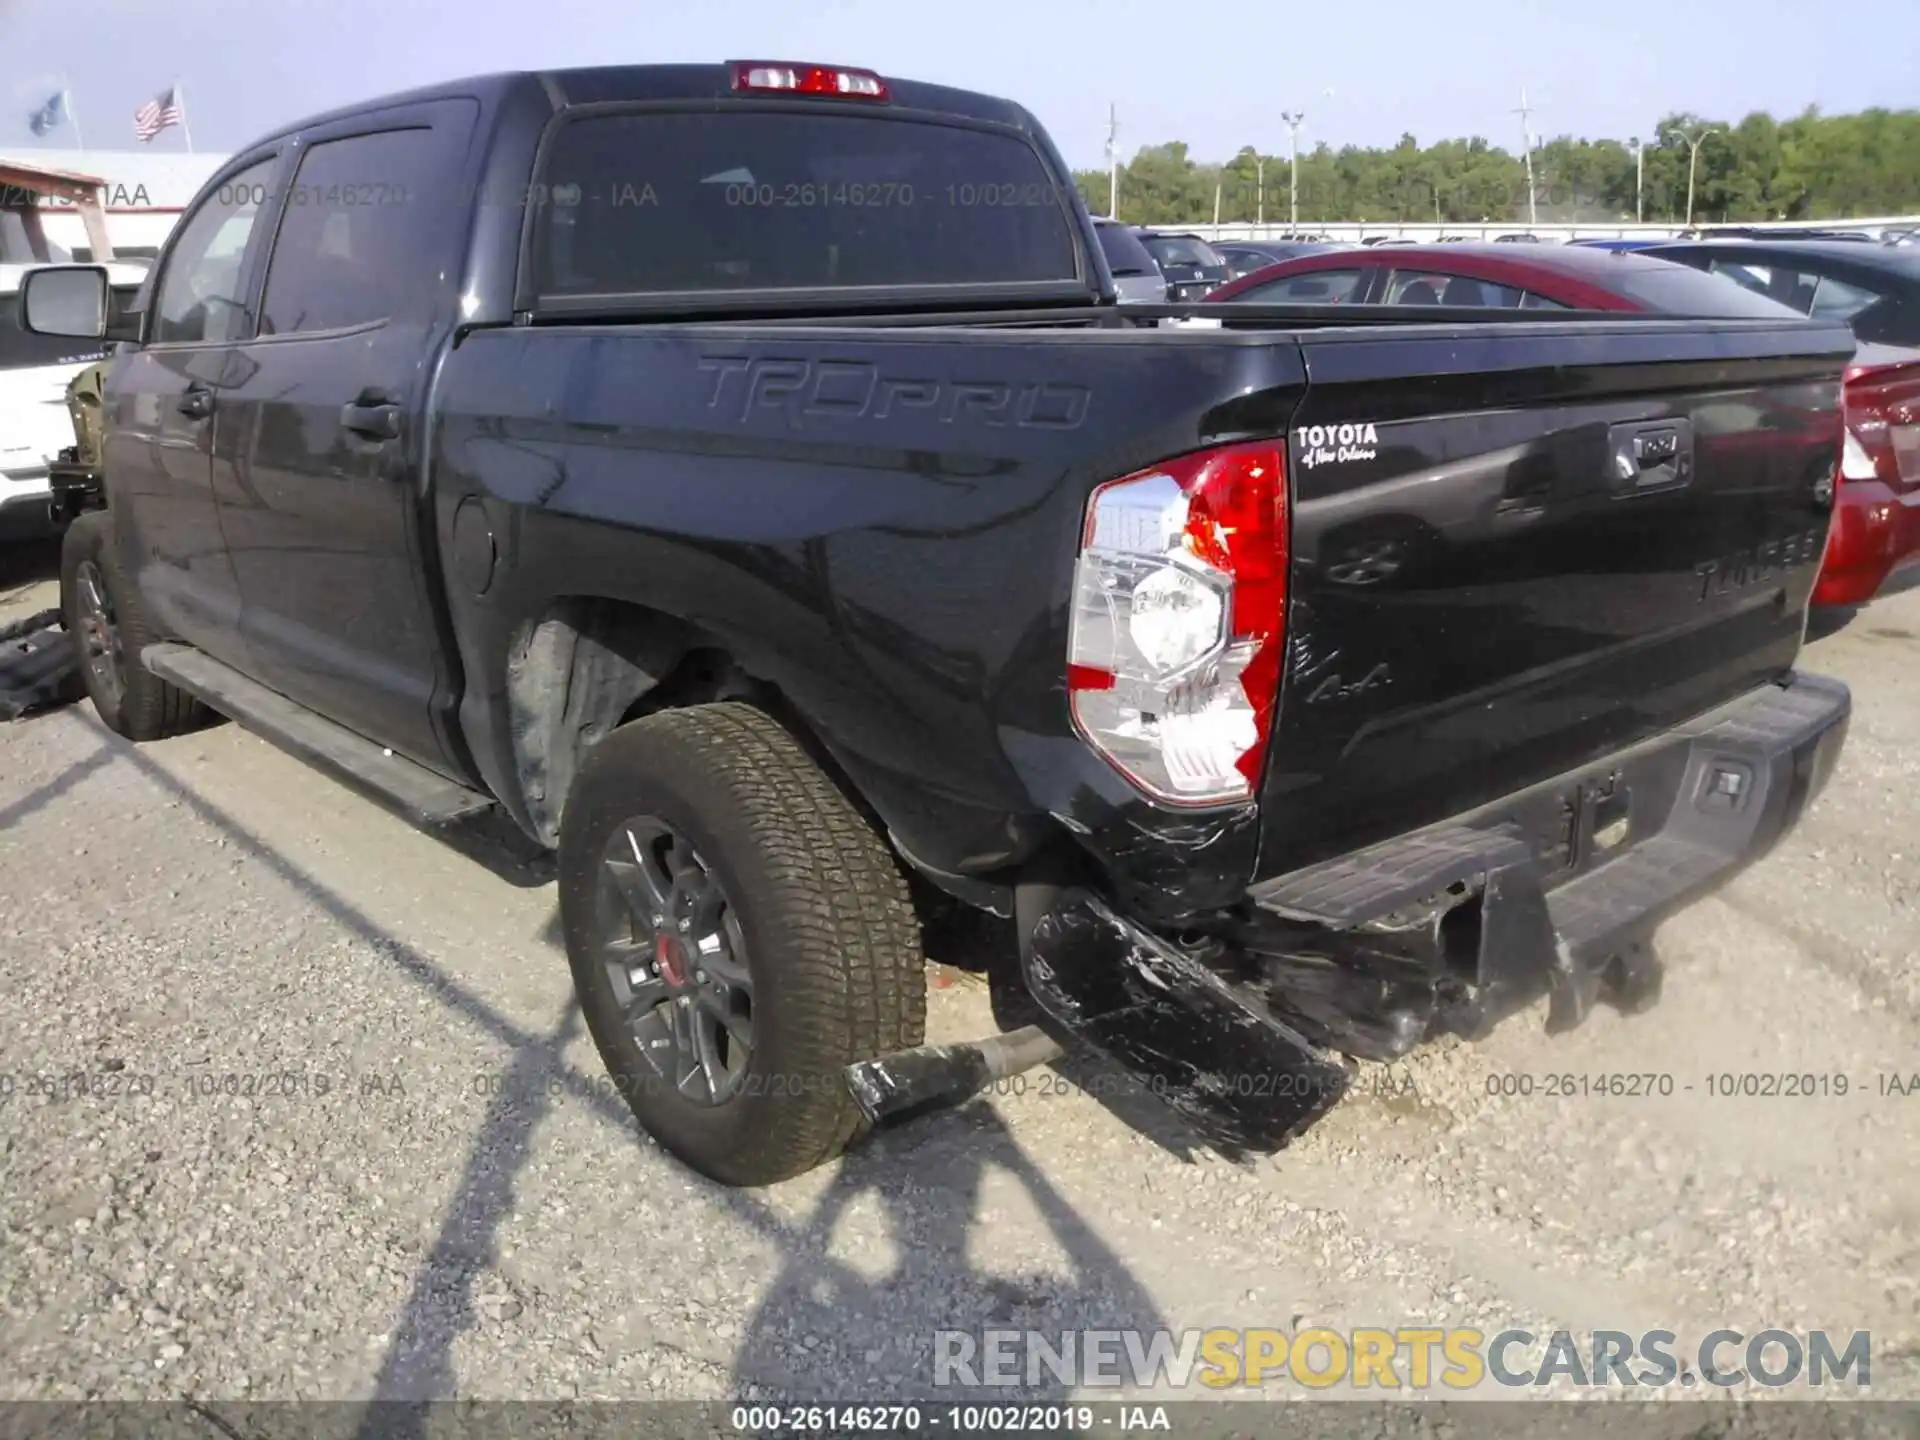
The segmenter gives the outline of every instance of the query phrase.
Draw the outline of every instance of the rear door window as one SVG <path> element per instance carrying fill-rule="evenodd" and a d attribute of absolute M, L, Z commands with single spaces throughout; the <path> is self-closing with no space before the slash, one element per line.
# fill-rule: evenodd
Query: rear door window
<path fill-rule="evenodd" d="M 1812 302 L 1811 313 L 1816 317 L 1848 321 L 1886 297 L 1882 293 L 1863 286 L 1842 281 L 1830 276 L 1823 276 L 1818 279 Z"/>
<path fill-rule="evenodd" d="M 420 230 L 438 217 L 446 202 L 428 194 L 438 153 L 432 128 L 420 127 L 347 137 L 315 144 L 301 157 L 269 260 L 260 333 L 285 334 L 344 328 L 389 319 L 429 276 L 420 272 L 433 262 Z"/>
<path fill-rule="evenodd" d="M 1712 262 L 1713 273 L 1728 276 L 1747 289 L 1805 315 L 1811 312 L 1819 279 L 1817 275 L 1771 262 L 1764 264 L 1717 259 Z"/>
<path fill-rule="evenodd" d="M 1230 247 L 1221 247 L 1220 252 L 1225 260 L 1232 276 L 1238 278 L 1276 263 L 1275 257 L 1253 250 Z"/>
<path fill-rule="evenodd" d="M 1033 145 L 1016 136 L 961 126 L 883 117 L 709 108 L 698 113 L 661 112 L 600 115 L 570 120 L 555 134 L 536 195 L 532 269 L 539 294 L 550 298 L 860 287 L 935 287 L 1079 281 L 1077 231 L 1066 190 L 1054 182 Z"/>
<path fill-rule="evenodd" d="M 1524 296 L 1521 303 L 1521 309 L 1541 309 L 1566 310 L 1572 307 L 1535 292 L 1527 291 Z"/>
<path fill-rule="evenodd" d="M 1225 260 L 1206 243 L 1193 238 L 1156 236 L 1146 239 L 1144 243 L 1163 266 L 1169 265 L 1208 269 L 1224 268 Z"/>
<path fill-rule="evenodd" d="M 1523 294 L 1522 290 L 1462 276 L 1412 271 L 1395 271 L 1390 275 L 1385 303 L 1397 305 L 1441 305 L 1466 308 L 1519 308 Z"/>
<path fill-rule="evenodd" d="M 1768 297 L 1767 290 L 1770 274 L 1765 267 L 1743 265 L 1732 268 L 1745 272 L 1745 276 L 1721 270 L 1724 261 L 1714 261 L 1714 273 L 1706 273 L 1686 265 L 1657 260 L 1644 265 L 1624 265 L 1608 279 L 1609 288 L 1652 310 L 1668 314 L 1712 318 L 1781 318 L 1797 312 Z"/>
<path fill-rule="evenodd" d="M 1133 232 L 1120 226 L 1096 225 L 1096 232 L 1111 274 L 1117 278 L 1133 276 L 1150 276 L 1158 274 L 1158 267 L 1154 259 Z"/>
<path fill-rule="evenodd" d="M 1228 303 L 1288 304 L 1317 304 L 1350 303 L 1365 273 L 1362 268 L 1343 270 L 1317 270 L 1274 280 L 1232 296 Z"/>

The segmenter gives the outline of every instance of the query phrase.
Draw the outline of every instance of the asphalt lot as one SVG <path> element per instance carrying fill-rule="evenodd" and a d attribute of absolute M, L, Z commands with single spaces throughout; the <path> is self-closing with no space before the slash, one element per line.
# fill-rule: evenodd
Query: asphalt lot
<path fill-rule="evenodd" d="M 573 1008 L 550 889 L 515 889 L 232 725 L 136 750 L 108 734 L 84 705 L 0 728 L 0 1210 L 0 1398 L 805 1397 L 872 1400 L 929 1393 L 936 1329 L 1458 1325 L 1533 1330 L 1871 1330 L 1873 1397 L 1920 1397 L 1920 1097 L 1885 1092 L 1920 1074 L 1920 591 L 1908 588 L 1812 643 L 1804 663 L 1854 686 L 1852 741 L 1828 794 L 1781 851 L 1662 932 L 1670 972 L 1659 1008 L 1550 1039 L 1530 1012 L 1473 1048 L 1448 1042 L 1383 1072 L 1287 1153 L 1246 1169 L 1187 1154 L 1170 1124 L 1044 1071 L 1013 1092 L 882 1138 L 848 1160 L 767 1193 L 726 1192 L 684 1172 L 638 1133 L 611 1094 Z M 0 553 L 0 623 L 54 603 L 47 558 Z M 1552 1075 L 1671 1075 L 1672 1095 L 1547 1097 Z M 963 984 L 932 993 L 935 1039 L 986 1030 L 985 996 Z M 1832 1076 L 1809 1098 L 1715 1096 L 1713 1075 Z M 89 1076 L 89 1093 L 30 1094 L 34 1076 Z"/>

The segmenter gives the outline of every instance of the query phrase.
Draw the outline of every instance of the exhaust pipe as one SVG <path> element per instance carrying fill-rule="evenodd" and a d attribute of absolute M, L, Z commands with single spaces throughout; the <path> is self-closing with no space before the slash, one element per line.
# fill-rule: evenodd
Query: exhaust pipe
<path fill-rule="evenodd" d="M 1062 1057 L 1066 1050 L 1037 1026 L 1030 1026 L 959 1045 L 924 1046 L 853 1064 L 844 1071 L 848 1087 L 863 1116 L 875 1129 L 885 1128 L 965 1102 L 995 1082 Z"/>

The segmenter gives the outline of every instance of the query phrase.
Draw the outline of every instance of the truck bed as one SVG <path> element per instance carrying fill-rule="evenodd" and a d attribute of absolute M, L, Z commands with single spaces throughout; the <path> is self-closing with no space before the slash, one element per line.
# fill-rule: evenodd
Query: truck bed
<path fill-rule="evenodd" d="M 434 495 L 443 553 L 454 553 L 453 515 L 472 496 L 496 512 L 502 577 L 483 600 L 448 585 L 468 686 L 461 716 L 492 790 L 516 793 L 502 662 L 526 606 L 580 578 L 623 599 L 685 620 L 784 694 L 872 802 L 903 851 L 941 873 L 990 875 L 1033 855 L 1067 828 L 1105 861 L 1146 915 L 1166 918 L 1235 901 L 1250 883 L 1462 810 L 1703 712 L 1787 670 L 1796 653 L 1826 520 L 1813 487 L 1838 455 L 1840 372 L 1853 343 L 1844 327 L 1805 323 L 1543 316 L 1462 326 L 1428 319 L 1249 306 L 1230 328 L 1140 328 L 1111 309 L 1093 317 L 1043 310 L 719 322 L 569 323 L 475 331 L 447 356 L 438 380 Z M 1204 445 L 1289 436 L 1287 663 L 1261 804 L 1171 815 L 1151 807 L 1073 734 L 1064 687 L 1068 593 L 1088 494 L 1101 482 Z M 1614 451 L 1637 435 L 1685 437 L 1687 478 L 1673 485 L 1616 482 Z M 1354 583 L 1369 546 L 1405 549 L 1404 567 Z"/>

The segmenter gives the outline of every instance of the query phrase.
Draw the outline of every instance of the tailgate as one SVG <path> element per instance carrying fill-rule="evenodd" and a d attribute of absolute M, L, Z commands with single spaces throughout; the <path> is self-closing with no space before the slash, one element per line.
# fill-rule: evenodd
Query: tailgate
<path fill-rule="evenodd" d="M 1805 608 L 1822 554 L 1842 433 L 1840 377 L 1854 344 L 1845 328 L 1794 322 L 1636 321 L 1389 332 L 1330 331 L 1302 339 L 1310 388 L 1293 422 L 1288 456 L 1293 509 L 1286 678 L 1263 791 L 1261 875 L 1275 875 L 1451 816 L 1588 763 L 1698 715 L 1789 670 L 1802 640 Z"/>

